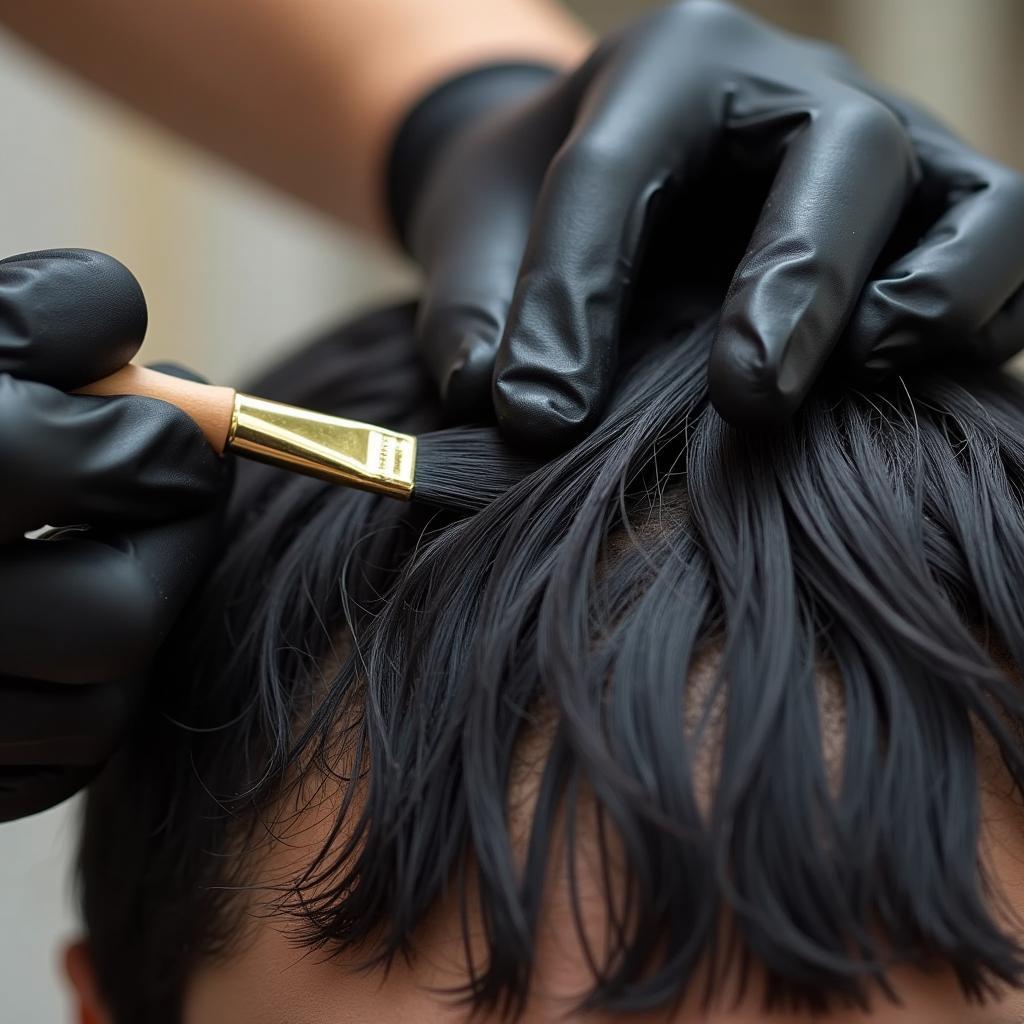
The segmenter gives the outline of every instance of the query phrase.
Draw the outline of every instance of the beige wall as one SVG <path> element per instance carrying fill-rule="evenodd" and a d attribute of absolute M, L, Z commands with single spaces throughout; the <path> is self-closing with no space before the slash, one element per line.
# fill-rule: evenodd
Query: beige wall
<path fill-rule="evenodd" d="M 0 253 L 80 244 L 112 252 L 133 268 L 143 282 L 152 312 L 147 357 L 180 359 L 220 380 L 233 381 L 276 349 L 344 313 L 412 286 L 410 269 L 360 245 L 357 240 L 148 127 L 52 72 L 0 35 Z M 843 44 L 874 74 L 942 111 L 976 145 L 1023 169 L 1024 0 L 749 0 L 748 6 L 793 29 L 823 35 Z M 73 831 L 67 807 L 22 823 L 0 826 L 0 1021 L 33 1024 L 63 1019 L 51 960 L 58 936 L 72 928 L 64 872 Z M 652 4 L 578 0 L 573 5 L 603 29 Z"/>
<path fill-rule="evenodd" d="M 143 284 L 151 313 L 145 358 L 177 358 L 216 378 L 231 379 L 263 360 L 284 341 L 292 341 L 359 306 L 412 289 L 415 279 L 409 268 L 289 200 L 191 148 L 61 74 L 0 33 L 0 248 L 4 253 L 56 246 L 86 246 L 110 252 L 131 267 Z"/>

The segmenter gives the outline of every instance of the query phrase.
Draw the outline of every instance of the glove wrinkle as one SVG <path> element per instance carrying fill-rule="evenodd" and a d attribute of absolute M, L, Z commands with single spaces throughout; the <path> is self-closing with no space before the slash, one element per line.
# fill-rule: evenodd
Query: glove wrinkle
<path fill-rule="evenodd" d="M 96 520 L 116 523 L 157 521 L 191 513 L 209 504 L 222 486 L 223 464 L 207 445 L 197 425 L 182 412 L 166 403 L 137 396 L 101 398 L 65 394 L 47 386 L 0 375 L 0 471 L 9 492 L 0 512 L 0 541 L 17 539 L 27 531 L 43 525 Z"/>

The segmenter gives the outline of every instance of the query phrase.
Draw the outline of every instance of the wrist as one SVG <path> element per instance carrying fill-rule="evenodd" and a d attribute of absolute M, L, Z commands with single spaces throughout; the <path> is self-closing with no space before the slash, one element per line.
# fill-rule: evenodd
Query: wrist
<path fill-rule="evenodd" d="M 437 158 L 451 140 L 467 125 L 489 112 L 532 95 L 560 74 L 562 69 L 542 62 L 511 61 L 480 65 L 447 78 L 420 98 L 402 120 L 390 146 L 386 171 L 386 202 L 393 234 L 407 248 L 407 233 L 417 198 Z"/>

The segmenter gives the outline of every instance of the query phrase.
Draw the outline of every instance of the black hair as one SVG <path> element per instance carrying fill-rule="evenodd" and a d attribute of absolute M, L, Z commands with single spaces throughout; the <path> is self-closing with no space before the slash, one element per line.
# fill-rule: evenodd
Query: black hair
<path fill-rule="evenodd" d="M 488 956 L 470 969 L 462 995 L 473 1008 L 520 1014 L 531 983 L 531 952 L 556 823 L 590 799 L 621 864 L 622 898 L 608 896 L 611 944 L 596 960 L 584 1006 L 622 1012 L 670 1005 L 700 982 L 710 993 L 729 962 L 761 967 L 767 1006 L 864 1006 L 895 964 L 949 964 L 969 998 L 1021 979 L 1021 950 L 997 925 L 979 852 L 978 734 L 995 744 L 1016 787 L 1024 780 L 1021 689 L 999 660 L 1024 665 L 1024 386 L 1000 371 L 915 376 L 870 393 L 820 390 L 790 425 L 764 435 L 734 431 L 708 406 L 705 377 L 712 321 L 682 315 L 632 340 L 608 416 L 578 447 L 549 461 L 476 514 L 437 512 L 248 465 L 240 468 L 223 553 L 191 614 L 165 652 L 149 707 L 87 799 L 80 866 L 84 914 L 101 985 L 120 1023 L 177 1021 L 185 979 L 196 964 L 241 942 L 248 857 L 300 776 L 331 776 L 340 788 L 338 829 L 302 878 L 266 896 L 276 911 L 295 914 L 305 944 L 329 953 L 349 948 L 381 964 L 399 955 L 446 885 L 476 885 Z M 261 393 L 418 433 L 443 425 L 413 352 L 411 308 L 376 313 L 322 340 L 305 359 L 267 375 Z M 518 741 L 544 717 L 552 723 L 522 865 L 509 835 L 505 798 Z M 831 771 L 821 715 L 821 675 L 838 678 L 842 703 L 841 765 Z M 685 715 L 696 663 L 710 657 L 717 668 L 693 718 Z M 715 732 L 714 780 L 701 783 L 697 753 Z"/>

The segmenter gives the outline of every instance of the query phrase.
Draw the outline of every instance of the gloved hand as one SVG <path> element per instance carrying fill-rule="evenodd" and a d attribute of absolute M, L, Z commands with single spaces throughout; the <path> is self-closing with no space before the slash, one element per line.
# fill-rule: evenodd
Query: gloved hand
<path fill-rule="evenodd" d="M 693 0 L 665 7 L 605 41 L 579 69 L 563 78 L 536 66 L 494 66 L 451 80 L 426 98 L 408 117 L 391 154 L 390 196 L 397 227 L 427 276 L 418 333 L 447 405 L 460 416 L 480 416 L 492 402 L 502 429 L 531 444 L 565 446 L 593 426 L 608 396 L 624 312 L 638 279 L 652 227 L 698 188 L 706 223 L 675 223 L 678 267 L 732 231 L 736 260 L 709 366 L 711 401 L 728 420 L 751 425 L 779 422 L 794 412 L 835 348 L 847 373 L 878 375 L 939 353 L 1002 361 L 1024 342 L 1024 180 L 976 153 L 911 104 L 882 92 L 832 47 L 782 33 L 724 2 Z M 751 224 L 733 214 L 751 195 L 763 198 Z"/>
<path fill-rule="evenodd" d="M 71 250 L 24 254 L 0 261 L 0 749 L 0 820 L 17 818 L 50 807 L 84 786 L 109 754 L 141 689 L 147 666 L 197 578 L 213 533 L 225 469 L 192 421 L 170 404 L 138 397 L 96 398 L 64 393 L 108 374 L 131 360 L 146 328 L 146 306 L 137 281 L 119 262 L 95 252 Z M 89 528 L 56 530 L 52 539 L 25 539 L 25 533 L 46 526 L 71 528 L 80 524 Z"/>

